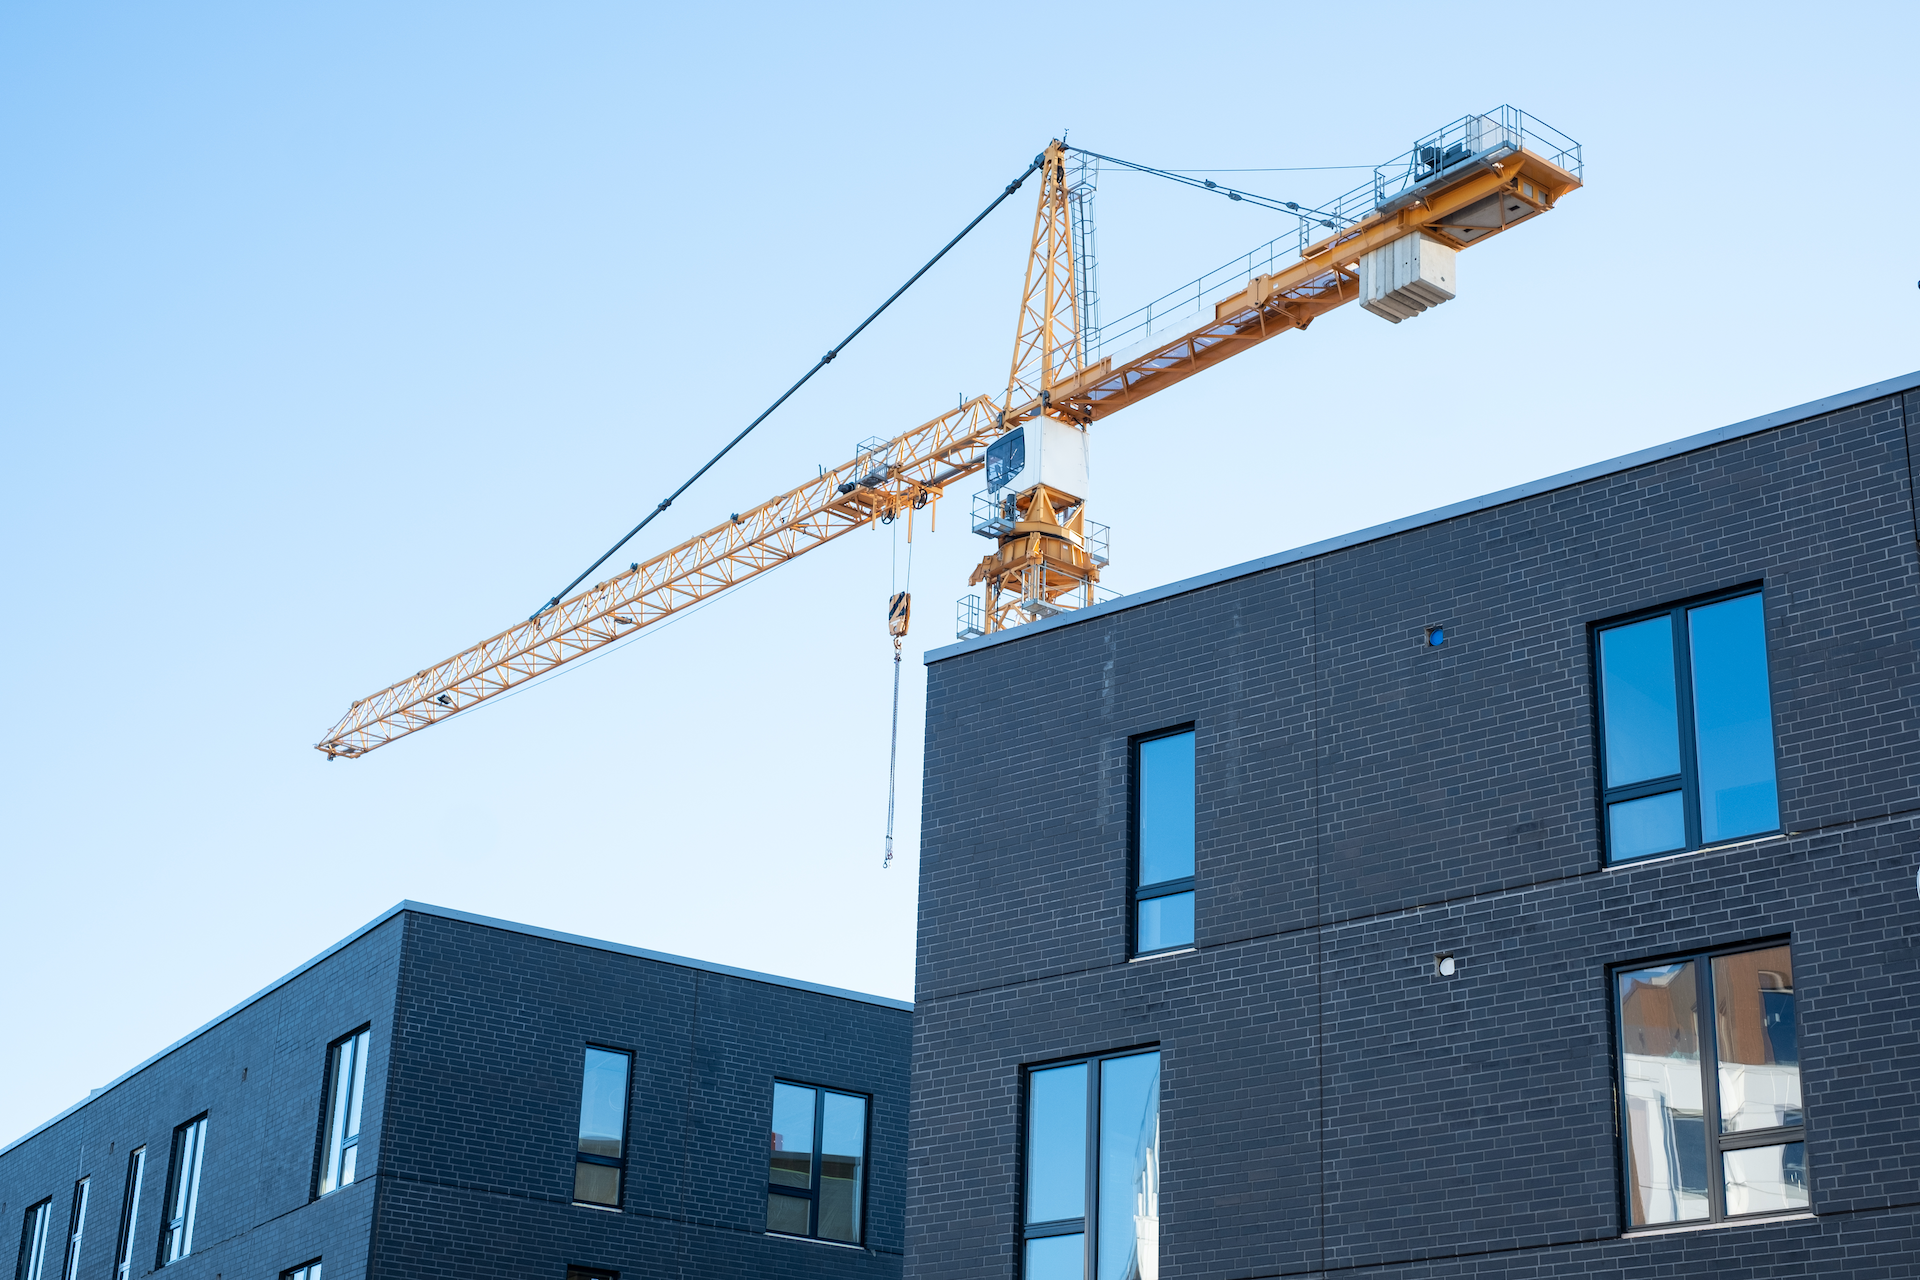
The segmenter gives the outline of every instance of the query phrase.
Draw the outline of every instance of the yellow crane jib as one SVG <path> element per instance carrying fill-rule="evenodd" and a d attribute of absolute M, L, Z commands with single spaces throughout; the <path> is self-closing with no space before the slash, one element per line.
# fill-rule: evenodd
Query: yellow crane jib
<path fill-rule="evenodd" d="M 1457 254 L 1553 209 L 1583 182 L 1580 146 L 1523 112 L 1506 106 L 1451 122 L 1376 169 L 1368 182 L 1319 207 L 1271 200 L 1180 177 L 1296 219 L 1295 230 L 1108 324 L 1092 323 L 1095 306 L 1087 152 L 1077 176 L 1069 172 L 1074 149 L 1052 141 L 1027 171 L 1041 178 L 1006 390 L 997 400 L 976 397 L 888 441 L 866 441 L 853 459 L 763 504 L 563 600 L 530 619 L 357 702 L 315 746 L 329 758 L 354 758 L 555 670 L 859 527 L 927 511 L 929 520 L 952 485 L 985 469 L 988 488 L 974 497 L 972 529 L 996 543 L 969 579 L 986 595 L 961 599 L 958 635 L 984 634 L 1092 603 L 1109 558 L 1108 530 L 1088 519 L 1088 429 L 1095 421 L 1352 300 L 1396 325 L 1458 296 Z"/>

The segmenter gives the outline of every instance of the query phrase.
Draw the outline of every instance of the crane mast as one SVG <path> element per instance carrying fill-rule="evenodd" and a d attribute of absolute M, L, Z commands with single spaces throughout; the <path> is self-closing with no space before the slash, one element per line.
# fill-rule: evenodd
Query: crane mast
<path fill-rule="evenodd" d="M 356 758 L 623 639 L 857 528 L 925 513 L 930 522 L 953 485 L 985 470 L 988 489 L 974 498 L 972 528 L 997 543 L 969 580 L 984 589 L 985 602 L 962 601 L 960 636 L 988 633 L 1092 603 L 1107 556 L 1105 528 L 1087 520 L 1087 441 L 1090 424 L 1352 300 L 1396 323 L 1455 296 L 1454 254 L 1549 210 L 1582 183 L 1579 146 L 1510 106 L 1449 124 L 1374 172 L 1374 180 L 1326 205 L 1300 211 L 1297 260 L 1283 263 L 1278 240 L 1101 329 L 1096 351 L 1083 331 L 1080 309 L 1090 282 L 1078 274 L 1069 148 L 1055 140 L 1040 157 L 1041 181 L 1007 387 L 1000 399 L 974 398 L 889 440 L 864 441 L 851 459 L 452 657 L 362 699 L 315 745 L 327 758 Z"/>

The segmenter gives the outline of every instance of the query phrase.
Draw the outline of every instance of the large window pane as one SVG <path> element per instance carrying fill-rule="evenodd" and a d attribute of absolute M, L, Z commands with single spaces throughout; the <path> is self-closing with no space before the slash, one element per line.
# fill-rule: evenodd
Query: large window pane
<path fill-rule="evenodd" d="M 1704 1219 L 1710 1212 L 1696 967 L 1691 961 L 1619 974 L 1618 991 L 1627 1128 L 1628 1198 L 1632 1226 Z"/>
<path fill-rule="evenodd" d="M 1609 788 L 1681 773 L 1671 618 L 1663 616 L 1600 632 L 1601 684 L 1605 748 L 1605 783 Z"/>
<path fill-rule="evenodd" d="M 328 1070 L 329 1092 L 327 1104 L 326 1143 L 318 1189 L 322 1196 L 353 1182 L 357 1173 L 359 1137 L 364 1097 L 370 1031 L 362 1031 L 336 1042 L 329 1050 Z"/>
<path fill-rule="evenodd" d="M 1085 1272 L 1084 1263 L 1085 1242 L 1082 1233 L 1033 1239 L 1027 1242 L 1022 1276 L 1023 1280 L 1083 1280 Z"/>
<path fill-rule="evenodd" d="M 768 1193 L 767 1230 L 806 1236 L 809 1232 L 809 1217 L 812 1201 L 807 1198 L 770 1191 Z"/>
<path fill-rule="evenodd" d="M 1726 1206 L 1728 1215 L 1785 1211 L 1809 1207 L 1803 1144 L 1797 1143 L 1729 1151 L 1724 1156 Z"/>
<path fill-rule="evenodd" d="M 588 1047 L 585 1052 L 578 1148 L 581 1153 L 614 1158 L 622 1158 L 627 1106 L 627 1080 L 630 1059 L 627 1054 Z"/>
<path fill-rule="evenodd" d="M 1675 791 L 1611 804 L 1607 807 L 1609 852 L 1614 860 L 1624 860 L 1683 849 L 1686 845 L 1683 792 Z"/>
<path fill-rule="evenodd" d="M 1033 1072 L 1029 1080 L 1030 1105 L 1027 1171 L 1027 1222 L 1058 1221 L 1084 1217 L 1087 1146 L 1087 1063 Z"/>
<path fill-rule="evenodd" d="M 133 1246 L 138 1224 L 138 1209 L 143 1185 L 146 1149 L 143 1145 L 129 1153 L 128 1167 L 123 1193 L 121 1222 L 116 1247 L 115 1280 L 130 1280 L 133 1257 Z"/>
<path fill-rule="evenodd" d="M 1139 747 L 1139 884 L 1143 886 L 1194 876 L 1195 781 L 1194 734 L 1189 732 L 1142 742 Z"/>
<path fill-rule="evenodd" d="M 769 1180 L 772 1184 L 811 1188 L 816 1093 L 814 1089 L 776 1082 L 774 1089 Z"/>
<path fill-rule="evenodd" d="M 1160 1054 L 1149 1053 L 1105 1060 L 1101 1066 L 1098 1240 L 1097 1280 L 1151 1280 L 1158 1275 L 1157 1230 Z"/>
<path fill-rule="evenodd" d="M 167 1193 L 162 1205 L 166 1216 L 160 1235 L 157 1265 L 164 1266 L 190 1255 L 197 1214 L 197 1199 L 204 1160 L 207 1120 L 204 1116 L 177 1128 L 174 1134 Z"/>
<path fill-rule="evenodd" d="M 606 1206 L 618 1206 L 620 1202 L 620 1170 L 618 1166 L 579 1161 L 576 1165 L 576 1178 L 573 1199 L 579 1203 Z"/>
<path fill-rule="evenodd" d="M 1762 597 L 1753 594 L 1688 610 L 1702 835 L 1707 842 L 1774 830 L 1779 822 Z"/>
<path fill-rule="evenodd" d="M 1140 953 L 1192 945 L 1194 940 L 1194 893 L 1190 891 L 1146 899 L 1137 903 L 1138 920 L 1137 948 Z"/>
<path fill-rule="evenodd" d="M 1798 1062 L 1791 952 L 1787 946 L 1718 956 L 1712 961 L 1717 1038 L 1720 1123 L 1722 1133 L 1803 1124 Z"/>
<path fill-rule="evenodd" d="M 16 1270 L 18 1280 L 45 1280 L 44 1271 L 49 1226 L 52 1216 L 52 1203 L 49 1199 L 27 1209 L 24 1220 Z"/>
<path fill-rule="evenodd" d="M 818 1235 L 843 1241 L 858 1241 L 864 1173 L 864 1148 L 866 1133 L 866 1101 L 862 1098 L 827 1091 L 823 1103 L 822 1142 Z"/>

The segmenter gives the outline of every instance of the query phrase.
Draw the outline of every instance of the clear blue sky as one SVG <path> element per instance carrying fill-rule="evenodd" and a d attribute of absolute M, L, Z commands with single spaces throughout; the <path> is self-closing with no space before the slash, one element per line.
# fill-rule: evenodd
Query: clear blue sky
<path fill-rule="evenodd" d="M 1920 367 L 1920 259 L 1912 232 L 1915 9 L 1906 5 L 1533 7 L 1449 24 L 1433 6 L 1103 6 L 187 5 L 14 3 L 1 8 L 0 417 L 5 427 L 6 660 L 4 970 L 12 1052 L 0 1056 L 0 1141 L 26 1130 L 404 897 L 897 996 L 911 995 L 922 669 L 984 544 L 966 532 L 964 495 L 916 545 L 899 864 L 882 873 L 893 536 L 860 533 L 575 674 L 353 763 L 326 764 L 309 747 L 351 701 L 524 617 L 821 353 L 1061 131 L 1090 148 L 1175 168 L 1373 164 L 1454 116 L 1512 101 L 1586 144 L 1590 185 L 1550 217 L 1462 257 L 1460 300 L 1398 328 L 1349 308 L 1100 425 L 1094 515 L 1113 526 L 1115 587 L 1149 587 Z M 1030 208 L 1024 192 L 645 537 L 648 554 L 1005 378 Z M 1112 315 L 1277 233 L 1271 214 L 1115 175 L 1099 196 L 1104 297 Z M 1332 194 L 1350 174 L 1244 176 L 1283 199 Z"/>

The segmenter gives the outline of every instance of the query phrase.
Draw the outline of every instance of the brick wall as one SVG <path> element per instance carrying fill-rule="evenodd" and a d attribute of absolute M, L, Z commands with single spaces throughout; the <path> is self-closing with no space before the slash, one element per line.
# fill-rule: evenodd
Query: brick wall
<path fill-rule="evenodd" d="M 1163 1050 L 1162 1276 L 1676 1274 L 1737 1254 L 1759 1275 L 1831 1274 L 1834 1257 L 1919 1264 L 1912 1233 L 1920 1197 L 1920 1056 L 1916 1051 L 1920 746 L 1914 637 L 1916 546 L 1906 432 L 1898 400 L 1883 397 L 995 645 L 970 646 L 929 665 L 908 1276 L 1012 1276 L 1017 1222 L 1020 1064 L 1075 1053 L 1157 1042 Z M 1815 1220 L 1622 1240 L 1605 967 L 1679 949 L 1790 935 L 1794 944 Z M 1783 819 L 1795 835 L 1638 866 L 1602 869 L 1598 833 L 1590 622 L 1744 583 L 1764 583 Z M 1127 963 L 1127 742 L 1134 735 L 1189 721 L 1197 727 L 1197 951 Z M 1459 978 L 1433 977 L 1434 951 L 1461 956 Z M 1425 627 L 1446 625 L 1446 646 L 1426 647 Z"/>
<path fill-rule="evenodd" d="M 457 1275 L 477 1280 L 562 1276 L 566 1262 L 609 1267 L 633 1277 L 898 1277 L 901 1265 L 910 1012 L 434 916 L 411 914 L 392 1076 L 393 1116 L 381 1154 L 381 1201 L 376 1276 Z M 872 1095 L 867 1248 L 859 1251 L 765 1235 L 766 1156 L 773 1082 L 778 1077 Z M 571 1205 L 583 1050 L 590 1043 L 634 1053 L 624 1213 Z"/>
<path fill-rule="evenodd" d="M 386 1111 L 384 1081 L 403 924 L 396 917 L 363 934 L 301 974 L 184 1043 L 0 1156 L 0 1275 L 14 1276 L 25 1207 L 49 1194 L 55 1203 L 43 1280 L 59 1280 L 75 1179 L 92 1176 L 79 1275 L 99 1280 L 112 1274 L 130 1150 L 145 1143 L 147 1159 L 137 1219 L 133 1275 L 147 1275 L 155 1265 L 174 1127 L 204 1112 L 209 1117 L 191 1256 L 166 1269 L 170 1280 L 273 1280 L 283 1269 L 323 1256 L 329 1278 L 365 1275 L 375 1187 L 364 1180 L 311 1204 L 329 1041 L 370 1022 L 370 1067 L 362 1116 L 362 1157 L 380 1150 Z"/>

